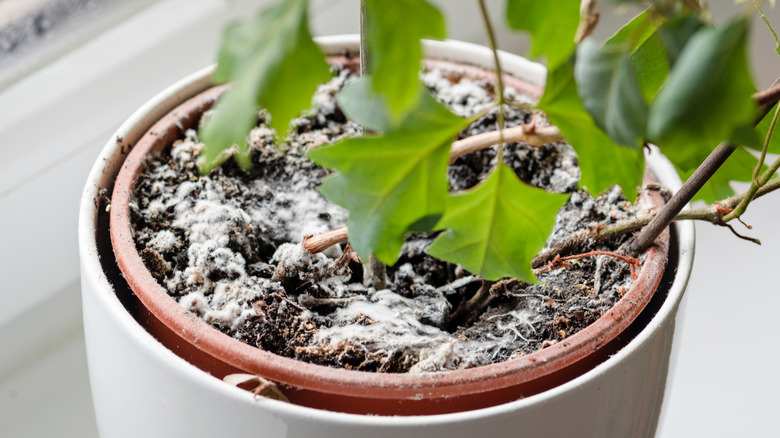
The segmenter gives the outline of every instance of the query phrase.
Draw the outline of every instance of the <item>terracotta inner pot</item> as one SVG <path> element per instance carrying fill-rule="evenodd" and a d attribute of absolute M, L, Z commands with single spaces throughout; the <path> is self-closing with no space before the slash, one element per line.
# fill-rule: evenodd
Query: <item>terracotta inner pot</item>
<path fill-rule="evenodd" d="M 650 250 L 637 279 L 622 299 L 596 322 L 563 341 L 529 355 L 499 363 L 470 369 L 420 374 L 388 374 L 344 370 L 306 363 L 274 354 L 243 343 L 220 332 L 182 308 L 151 275 L 137 252 L 130 223 L 129 204 L 146 156 L 159 152 L 170 145 L 188 129 L 194 128 L 202 113 L 208 109 L 225 90 L 225 86 L 216 86 L 186 101 L 157 122 L 137 143 L 125 161 L 116 180 L 111 203 L 110 222 L 111 240 L 119 268 L 141 304 L 139 322 L 159 341 L 184 359 L 220 379 L 228 374 L 240 372 L 258 375 L 276 382 L 292 403 L 333 411 L 385 415 L 420 415 L 456 412 L 492 406 L 532 395 L 556 386 L 584 373 L 605 360 L 627 342 L 621 334 L 638 316 L 650 300 L 663 276 L 669 247 L 669 230 L 665 231 Z M 492 72 L 478 67 L 430 59 L 426 64 L 474 78 L 496 78 Z M 541 88 L 507 75 L 507 84 L 535 98 L 541 96 Z M 642 195 L 651 197 L 654 206 L 664 203 L 656 192 L 646 192 Z M 330 62 L 355 63 L 345 58 L 330 58 Z"/>

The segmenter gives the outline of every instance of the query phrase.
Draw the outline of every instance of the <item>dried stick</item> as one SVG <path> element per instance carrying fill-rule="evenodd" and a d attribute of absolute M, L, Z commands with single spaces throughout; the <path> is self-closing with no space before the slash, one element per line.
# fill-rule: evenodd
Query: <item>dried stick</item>
<path fill-rule="evenodd" d="M 348 239 L 348 230 L 346 226 L 338 229 L 329 231 L 316 236 L 310 235 L 305 236 L 302 241 L 302 246 L 311 253 L 319 253 L 334 245 L 344 242 Z"/>
<path fill-rule="evenodd" d="M 540 146 L 552 143 L 559 142 L 564 140 L 563 135 L 557 127 L 553 126 L 539 127 L 535 121 L 528 124 L 505 129 L 502 131 L 493 131 L 479 134 L 456 141 L 452 144 L 450 155 L 449 164 L 453 164 L 458 158 L 466 154 L 484 149 L 501 142 L 502 140 L 508 142 L 522 142 L 534 146 Z"/>

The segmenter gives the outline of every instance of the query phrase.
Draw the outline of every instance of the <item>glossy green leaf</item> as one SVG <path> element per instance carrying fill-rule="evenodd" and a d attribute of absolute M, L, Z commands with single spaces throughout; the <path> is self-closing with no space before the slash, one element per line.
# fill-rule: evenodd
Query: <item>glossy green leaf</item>
<path fill-rule="evenodd" d="M 439 10 L 424 0 L 366 0 L 367 26 L 367 39 L 369 51 L 369 72 L 373 77 L 373 89 L 387 98 L 392 118 L 397 120 L 415 105 L 418 94 L 419 73 L 422 56 L 421 38 L 442 39 L 446 37 L 446 26 L 444 18 Z"/>
<path fill-rule="evenodd" d="M 511 277 L 527 282 L 536 282 L 530 262 L 544 245 L 554 225 L 556 213 L 567 200 L 568 195 L 552 194 L 540 189 L 528 186 L 520 181 L 512 169 L 502 164 L 491 173 L 486 180 L 469 190 L 451 195 L 449 199 L 446 212 L 437 227 L 446 231 L 439 235 L 430 247 L 429 252 L 432 256 L 461 265 L 467 270 L 488 280 L 494 281 L 504 277 Z"/>
<path fill-rule="evenodd" d="M 629 58 L 629 52 L 618 45 L 601 47 L 593 38 L 588 38 L 578 46 L 574 74 L 582 103 L 591 115 L 598 126 L 602 128 L 616 144 L 636 148 L 640 148 L 644 140 L 646 128 L 648 107 L 642 95 Z"/>
<path fill-rule="evenodd" d="M 660 20 L 653 20 L 650 8 L 638 15 L 622 28 L 606 42 L 604 46 L 621 46 L 630 50 L 630 62 L 643 97 L 649 102 L 653 99 L 665 81 L 670 69 L 665 48 L 657 31 L 661 24 Z"/>
<path fill-rule="evenodd" d="M 740 18 L 719 29 L 702 28 L 698 31 L 684 48 L 672 70 L 668 80 L 651 105 L 648 126 L 648 135 L 679 168 L 688 169 L 698 165 L 697 157 L 714 149 L 722 140 L 730 138 L 736 128 L 750 123 L 755 116 L 756 106 L 750 95 L 755 91 L 747 65 L 746 52 L 747 20 Z"/>
<path fill-rule="evenodd" d="M 381 94 L 374 92 L 372 86 L 372 81 L 370 76 L 365 76 L 345 86 L 337 95 L 337 100 L 340 108 L 349 119 L 370 131 L 386 131 L 392 124 L 388 109 L 387 99 Z"/>
<path fill-rule="evenodd" d="M 653 20 L 650 9 L 646 9 L 641 13 L 636 16 L 628 23 L 622 27 L 611 37 L 605 43 L 606 46 L 616 46 L 621 45 L 628 46 L 632 52 L 642 45 L 646 40 L 652 36 L 656 29 L 660 26 L 660 22 Z"/>
<path fill-rule="evenodd" d="M 325 179 L 320 190 L 330 201 L 349 209 L 349 238 L 352 246 L 365 261 L 372 252 L 382 263 L 393 264 L 397 260 L 405 235 L 409 232 L 429 231 L 444 211 L 448 189 L 446 171 L 451 143 L 457 134 L 468 125 L 469 121 L 455 116 L 425 91 L 418 100 L 418 104 L 401 124 L 392 127 L 383 135 L 347 139 L 334 144 L 317 148 L 309 152 L 309 158 L 319 165 L 338 171 Z"/>
<path fill-rule="evenodd" d="M 598 128 L 590 115 L 583 106 L 578 95 L 571 62 L 560 65 L 557 69 L 548 71 L 547 83 L 543 97 L 537 106 L 546 113 L 551 122 L 561 130 L 567 140 L 577 152 L 582 175 L 579 185 L 586 187 L 590 193 L 596 195 L 615 184 L 619 184 L 628 200 L 634 201 L 637 194 L 637 187 L 641 185 L 644 169 L 644 158 L 642 150 L 622 147 L 614 143 L 602 130 Z"/>
<path fill-rule="evenodd" d="M 693 35 L 706 26 L 699 16 L 695 15 L 684 15 L 674 17 L 659 29 L 658 34 L 665 47 L 670 65 L 674 65 L 688 42 Z"/>
<path fill-rule="evenodd" d="M 532 41 L 531 56 L 535 58 L 543 56 L 547 58 L 548 69 L 552 69 L 568 59 L 576 47 L 574 39 L 580 19 L 580 0 L 556 0 L 553 8 L 550 1 L 528 0 L 508 0 L 506 12 L 508 23 L 511 28 L 530 32 Z"/>
<path fill-rule="evenodd" d="M 200 137 L 206 145 L 201 166 L 201 172 L 208 172 L 219 164 L 219 157 L 224 156 L 226 150 L 235 145 L 237 149 L 236 159 L 242 167 L 247 168 L 251 165 L 246 137 L 257 121 L 258 107 L 266 108 L 271 116 L 270 125 L 280 135 L 285 133 L 291 119 L 297 116 L 311 105 L 311 99 L 317 85 L 330 79 L 329 68 L 321 51 L 313 41 L 308 29 L 307 10 L 308 0 L 285 0 L 256 17 L 228 27 L 223 38 L 215 80 L 220 82 L 233 81 L 232 87 L 216 106 L 216 112 L 201 129 Z"/>
<path fill-rule="evenodd" d="M 632 67 L 635 74 L 642 94 L 646 101 L 650 102 L 654 99 L 666 80 L 670 71 L 670 66 L 666 56 L 666 52 L 663 44 L 659 36 L 654 33 L 632 53 L 630 58 Z"/>

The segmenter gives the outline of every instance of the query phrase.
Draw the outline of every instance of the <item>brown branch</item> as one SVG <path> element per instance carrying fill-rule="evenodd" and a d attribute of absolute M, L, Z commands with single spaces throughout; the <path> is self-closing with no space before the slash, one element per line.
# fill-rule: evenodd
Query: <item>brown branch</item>
<path fill-rule="evenodd" d="M 634 218 L 607 225 L 601 224 L 595 227 L 589 232 L 580 232 L 558 243 L 538 255 L 532 262 L 532 267 L 536 269 L 540 268 L 551 262 L 557 256 L 561 257 L 582 250 L 586 245 L 602 243 L 611 239 L 644 228 L 657 214 L 653 213 L 648 215 Z M 682 211 L 674 218 L 675 221 L 684 220 L 695 220 L 707 222 L 719 226 L 726 226 L 729 220 L 724 220 L 724 216 L 739 204 L 746 194 L 742 193 L 730 197 L 709 206 Z M 780 189 L 780 179 L 774 179 L 758 190 L 754 196 L 754 200 Z M 759 244 L 757 239 L 740 235 L 739 237 Z"/>
<path fill-rule="evenodd" d="M 777 79 L 773 84 L 773 85 L 768 88 L 755 93 L 752 95 L 753 99 L 757 102 L 760 107 L 768 107 L 766 110 L 769 111 L 774 104 L 780 100 L 780 83 Z"/>
<path fill-rule="evenodd" d="M 628 245 L 625 250 L 627 254 L 637 255 L 642 253 L 650 247 L 658 236 L 674 219 L 734 151 L 736 147 L 727 142 L 722 142 L 696 170 L 680 189 L 655 216 Z"/>
<path fill-rule="evenodd" d="M 681 188 L 659 212 L 647 226 L 643 228 L 636 238 L 629 243 L 625 250 L 627 254 L 635 255 L 643 253 L 651 246 L 657 237 L 675 218 L 680 212 L 734 151 L 736 147 L 728 142 L 722 142 L 695 171 L 688 179 Z M 754 123 L 756 125 L 762 120 L 780 98 L 780 78 L 770 87 L 757 93 L 752 96 L 759 106 L 759 113 Z"/>
<path fill-rule="evenodd" d="M 357 301 L 365 301 L 366 299 L 364 296 L 360 295 L 349 297 L 338 298 L 326 297 L 320 298 L 307 295 L 301 295 L 299 298 L 300 304 L 311 309 L 322 306 L 344 306 Z"/>
<path fill-rule="evenodd" d="M 323 233 L 316 236 L 310 235 L 305 236 L 302 241 L 302 246 L 311 253 L 319 253 L 334 245 L 347 241 L 348 237 L 348 230 L 346 226 L 341 228 Z"/>
<path fill-rule="evenodd" d="M 559 142 L 564 140 L 563 136 L 558 128 L 554 126 L 537 126 L 535 120 L 528 124 L 510 128 L 507 128 L 502 131 L 493 131 L 475 135 L 454 142 L 451 148 L 449 164 L 453 163 L 460 157 L 465 154 L 485 149 L 502 141 L 509 142 L 520 142 L 535 146 L 540 146 L 552 143 Z"/>

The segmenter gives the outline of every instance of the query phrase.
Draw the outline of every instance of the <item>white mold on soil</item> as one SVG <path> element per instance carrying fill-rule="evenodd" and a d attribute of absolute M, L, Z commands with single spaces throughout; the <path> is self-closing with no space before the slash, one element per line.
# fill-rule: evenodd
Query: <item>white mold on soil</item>
<path fill-rule="evenodd" d="M 322 254 L 311 255 L 299 245 L 304 236 L 344 227 L 348 213 L 324 199 L 316 189 L 325 172 L 302 157 L 308 149 L 343 137 L 357 135 L 358 127 L 345 119 L 335 101 L 336 92 L 353 77 L 344 70 L 319 89 L 313 100 L 315 108 L 305 117 L 296 120 L 296 132 L 283 147 L 273 145 L 274 133 L 263 122 L 248 136 L 254 152 L 255 169 L 246 175 L 229 163 L 207 177 L 198 175 L 195 163 L 203 147 L 193 130 L 174 144 L 168 155 L 150 159 L 146 173 L 139 181 L 137 213 L 135 219 L 137 244 L 152 272 L 182 306 L 210 324 L 244 341 L 285 355 L 324 364 L 365 370 L 424 372 L 476 366 L 525 354 L 576 325 L 580 307 L 587 321 L 614 303 L 618 289 L 631 283 L 626 273 L 599 280 L 599 290 L 580 273 L 554 271 L 544 276 L 540 285 L 515 285 L 506 289 L 496 303 L 470 326 L 450 328 L 452 308 L 467 300 L 482 284 L 460 268 L 437 261 L 424 253 L 431 238 L 418 235 L 406 245 L 400 262 L 388 270 L 388 289 L 379 291 L 361 286 L 360 274 L 336 263 L 342 249 L 337 246 Z M 565 193 L 576 189 L 579 174 L 574 153 L 564 143 L 543 148 L 509 144 L 506 159 L 527 182 Z M 492 98 L 482 83 L 464 78 L 454 84 L 437 70 L 423 75 L 424 83 L 457 114 L 465 117 L 490 106 Z M 562 213 L 554 239 L 576 227 L 587 227 L 598 221 L 616 220 L 632 213 L 632 208 L 614 192 L 611 206 L 576 192 L 570 209 Z M 459 159 L 448 171 L 453 189 L 470 187 L 489 172 L 495 153 L 489 150 Z M 508 126 L 529 122 L 534 113 L 507 107 Z M 495 111 L 468 128 L 464 136 L 495 128 Z M 574 297 L 567 283 L 576 282 L 592 292 Z M 541 160 L 556 163 L 555 169 L 539 169 Z M 555 309 L 558 302 L 567 300 L 575 307 Z M 528 100 L 509 89 L 512 101 Z"/>

